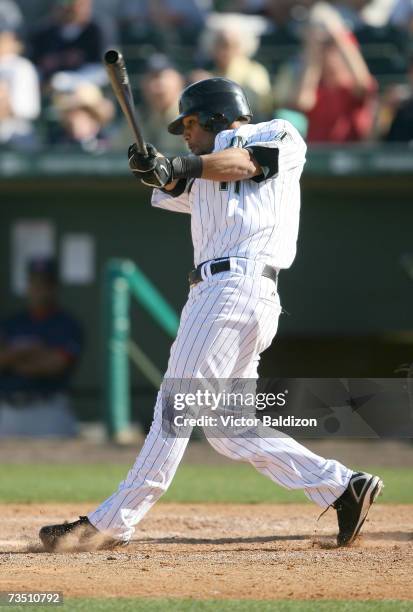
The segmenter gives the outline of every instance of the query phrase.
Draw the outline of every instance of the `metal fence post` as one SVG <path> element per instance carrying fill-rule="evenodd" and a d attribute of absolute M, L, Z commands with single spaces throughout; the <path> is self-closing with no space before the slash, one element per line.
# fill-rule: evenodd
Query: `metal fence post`
<path fill-rule="evenodd" d="M 130 387 L 129 355 L 130 345 L 130 329 L 129 310 L 131 295 L 146 309 L 161 328 L 172 337 L 176 336 L 179 320 L 174 310 L 166 301 L 155 287 L 131 260 L 112 259 L 105 265 L 103 283 L 103 328 L 102 332 L 104 340 L 103 351 L 103 388 L 106 430 L 109 438 L 114 439 L 119 442 L 130 441 L 130 422 L 131 410 Z M 134 354 L 143 365 L 142 355 L 135 350 Z M 149 365 L 145 362 L 146 370 Z"/>
<path fill-rule="evenodd" d="M 105 356 L 104 375 L 104 391 L 105 415 L 107 431 L 110 438 L 118 440 L 129 433 L 130 421 L 130 379 L 128 355 L 129 329 L 129 287 L 126 279 L 119 275 L 119 266 L 117 260 L 111 260 L 105 269 L 104 288 L 104 336 L 108 344 L 104 349 Z"/>

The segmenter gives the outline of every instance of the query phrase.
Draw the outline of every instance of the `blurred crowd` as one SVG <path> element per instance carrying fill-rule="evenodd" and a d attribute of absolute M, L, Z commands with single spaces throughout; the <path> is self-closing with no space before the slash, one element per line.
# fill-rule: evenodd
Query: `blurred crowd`
<path fill-rule="evenodd" d="M 179 94 L 185 85 L 213 75 L 224 76 L 237 81 L 246 91 L 254 112 L 255 123 L 277 117 L 290 120 L 310 143 L 382 142 L 408 142 L 413 140 L 413 0 L 338 0 L 330 3 L 307 0 L 94 0 L 0 0 L 0 146 L 28 151 L 42 150 L 51 146 L 83 150 L 95 154 L 125 148 L 130 139 L 127 127 L 114 102 L 102 63 L 103 51 L 114 46 L 122 48 L 131 75 L 135 98 L 144 121 L 146 138 L 168 155 L 184 151 L 183 142 L 167 133 L 166 126 L 176 113 Z"/>

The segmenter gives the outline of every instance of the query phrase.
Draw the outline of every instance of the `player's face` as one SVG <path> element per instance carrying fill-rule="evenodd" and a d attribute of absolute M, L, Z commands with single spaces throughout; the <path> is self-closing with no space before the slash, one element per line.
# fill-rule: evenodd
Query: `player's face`
<path fill-rule="evenodd" d="M 196 155 L 200 155 L 210 153 L 213 149 L 215 140 L 215 136 L 212 132 L 208 132 L 200 126 L 197 115 L 190 115 L 183 118 L 183 125 L 184 129 L 183 136 L 189 149 Z"/>

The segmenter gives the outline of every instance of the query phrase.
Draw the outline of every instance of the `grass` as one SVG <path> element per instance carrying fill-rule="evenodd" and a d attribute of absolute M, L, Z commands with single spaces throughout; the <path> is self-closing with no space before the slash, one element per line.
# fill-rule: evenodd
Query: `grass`
<path fill-rule="evenodd" d="M 175 599 L 118 599 L 71 599 L 64 602 L 62 609 L 69 609 L 75 612 L 130 612 L 134 611 L 151 612 L 298 612 L 408 612 L 412 610 L 412 602 L 392 600 L 386 601 L 322 601 L 318 600 L 310 601 L 285 600 L 271 601 L 235 600 L 208 600 L 204 601 Z M 13 610 L 22 612 L 28 609 L 50 611 L 51 606 L 13 606 Z"/>
<path fill-rule="evenodd" d="M 22 465 L 0 465 L 0 503 L 97 502 L 102 501 L 115 490 L 118 484 L 126 475 L 129 466 L 121 465 L 47 465 L 42 464 Z M 307 502 L 302 491 L 289 491 L 275 485 L 268 479 L 257 473 L 251 466 L 235 464 L 230 466 L 182 465 L 179 469 L 170 489 L 161 501 L 189 503 L 201 502 L 254 503 L 280 503 Z M 386 486 L 379 503 L 413 503 L 413 470 L 408 468 L 392 469 L 377 469 L 372 468 L 368 471 L 380 473 Z"/>

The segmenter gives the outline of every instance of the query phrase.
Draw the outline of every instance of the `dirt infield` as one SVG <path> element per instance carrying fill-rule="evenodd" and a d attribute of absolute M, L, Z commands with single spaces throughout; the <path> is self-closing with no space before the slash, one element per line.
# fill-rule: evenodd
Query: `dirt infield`
<path fill-rule="evenodd" d="M 0 507 L 0 589 L 64 591 L 65 596 L 127 597 L 170 597 L 258 599 L 294 598 L 299 599 L 413 599 L 413 506 L 384 504 L 373 507 L 361 537 L 356 545 L 348 549 L 335 549 L 335 513 L 331 510 L 317 523 L 318 510 L 310 505 L 268 505 L 158 504 L 141 523 L 136 537 L 128 547 L 114 551 L 103 551 L 91 553 L 51 554 L 43 552 L 35 536 L 40 526 L 67 518 L 71 520 L 91 508 L 69 505 L 4 505 Z"/>

